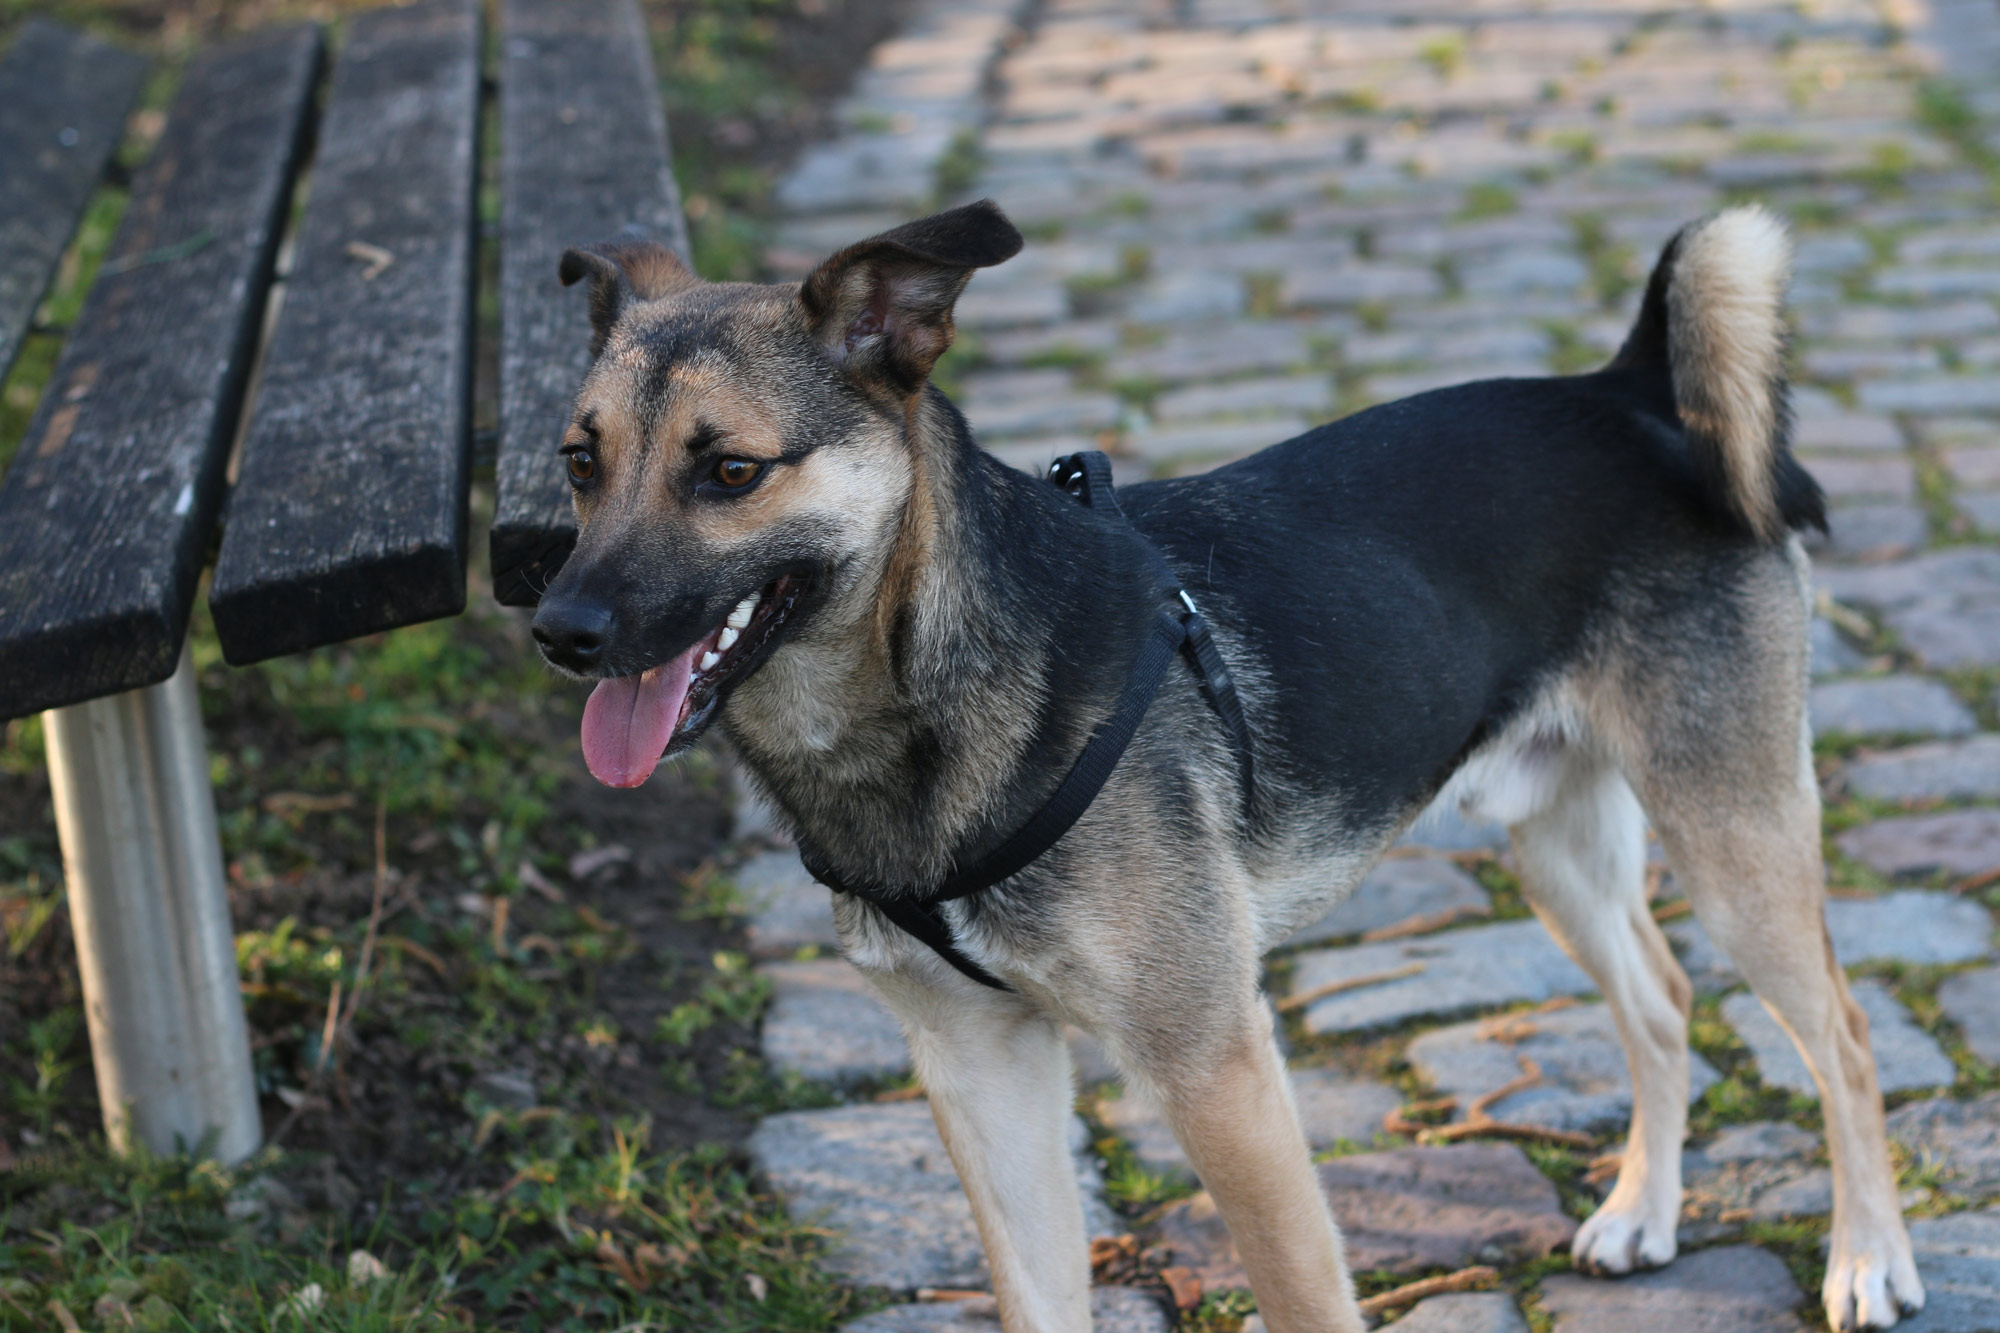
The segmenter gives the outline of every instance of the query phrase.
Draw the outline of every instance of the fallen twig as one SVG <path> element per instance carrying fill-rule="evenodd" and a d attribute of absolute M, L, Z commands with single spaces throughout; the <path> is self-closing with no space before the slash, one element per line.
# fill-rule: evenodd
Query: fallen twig
<path fill-rule="evenodd" d="M 1360 1308 L 1363 1314 L 1370 1317 L 1411 1305 L 1420 1300 L 1436 1295 L 1486 1289 L 1498 1284 L 1501 1276 L 1496 1269 L 1484 1265 L 1470 1267 L 1448 1274 L 1417 1280 L 1360 1301 Z"/>
<path fill-rule="evenodd" d="M 395 262 L 395 255 L 384 248 L 360 241 L 351 241 L 346 247 L 345 252 L 348 257 L 363 262 L 365 266 L 361 275 L 364 281 L 372 281 Z"/>
<path fill-rule="evenodd" d="M 1411 1117 L 1423 1115 L 1455 1113 L 1459 1099 L 1447 1096 L 1408 1104 L 1391 1110 L 1384 1115 L 1383 1126 L 1385 1131 L 1415 1138 L 1436 1127 Z"/>
<path fill-rule="evenodd" d="M 1623 1155 L 1622 1150 L 1603 1154 L 1591 1160 L 1583 1177 L 1584 1184 L 1595 1185 L 1614 1178 L 1622 1168 L 1622 1159 Z"/>
<path fill-rule="evenodd" d="M 1656 923 L 1665 923 L 1690 914 L 1694 910 L 1689 900 L 1683 898 L 1661 905 L 1653 910 L 1652 915 Z"/>
<path fill-rule="evenodd" d="M 1531 1057 L 1516 1053 L 1523 1072 L 1516 1078 L 1482 1095 L 1467 1106 L 1465 1121 L 1442 1126 L 1422 1128 L 1416 1137 L 1423 1143 L 1448 1143 L 1471 1137 L 1496 1137 L 1555 1144 L 1578 1148 L 1595 1147 L 1596 1138 L 1583 1133 L 1495 1119 L 1489 1109 L 1503 1100 L 1540 1082 L 1543 1077 L 1542 1069 Z"/>
<path fill-rule="evenodd" d="M 1414 962 L 1398 968 L 1329 982 L 1289 996 L 1275 1005 L 1280 1013 L 1293 1011 L 1328 996 L 1404 978 L 1424 971 L 1426 964 Z"/>
<path fill-rule="evenodd" d="M 1964 894 L 1978 891 L 2000 882 L 2000 866 L 1992 869 L 1968 876 L 1950 885 L 1950 891 L 1957 894 Z"/>
<path fill-rule="evenodd" d="M 1451 908 L 1411 918 L 1401 922 L 1364 933 L 1360 937 L 1360 943 L 1375 943 L 1429 933 L 1471 918 L 1486 918 L 1492 915 L 1491 906 L 1484 904 L 1462 904 Z"/>

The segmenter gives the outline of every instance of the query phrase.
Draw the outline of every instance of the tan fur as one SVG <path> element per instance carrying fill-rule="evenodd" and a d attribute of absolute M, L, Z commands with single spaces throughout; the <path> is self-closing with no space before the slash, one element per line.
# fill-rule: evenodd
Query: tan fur
<path fill-rule="evenodd" d="M 1767 541 L 1781 541 L 1786 530 L 1774 492 L 1772 464 L 1778 440 L 1784 333 L 1782 303 L 1789 272 L 1790 246 L 1781 222 L 1759 206 L 1745 206 L 1724 212 L 1684 232 L 1669 288 L 1669 353 L 1678 411 L 1698 446 L 1714 450 L 1731 505 L 1756 535 Z"/>

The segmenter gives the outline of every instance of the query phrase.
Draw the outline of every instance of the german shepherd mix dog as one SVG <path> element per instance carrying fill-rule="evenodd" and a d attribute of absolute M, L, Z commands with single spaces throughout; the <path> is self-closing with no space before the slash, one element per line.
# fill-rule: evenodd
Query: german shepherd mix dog
<path fill-rule="evenodd" d="M 1012 1333 L 1088 1329 L 1090 1272 L 1065 1133 L 1073 1096 L 1063 1022 L 1098 1036 L 1128 1078 L 1155 1095 L 1226 1220 L 1273 1333 L 1362 1329 L 1339 1237 L 1314 1176 L 1259 983 L 1263 953 L 1337 902 L 1434 797 L 1507 824 L 1532 908 L 1608 1000 L 1628 1053 L 1636 1106 L 1615 1189 L 1573 1242 L 1581 1269 L 1620 1275 L 1674 1258 L 1687 1104 L 1690 986 L 1647 909 L 1643 828 L 1649 818 L 1700 919 L 1799 1045 L 1822 1098 L 1836 1198 L 1823 1300 L 1834 1329 L 1885 1328 L 1924 1302 L 1894 1185 L 1867 1025 L 1832 957 L 1824 922 L 1819 807 L 1806 720 L 1808 566 L 1795 533 L 1824 524 L 1820 492 L 1790 455 L 1781 309 L 1789 242 L 1769 214 L 1740 208 L 1685 228 L 1664 251 L 1624 349 L 1591 375 L 1472 383 L 1369 409 L 1207 474 L 1122 489 L 1122 518 L 989 457 L 928 375 L 953 338 L 953 306 L 974 270 L 1007 260 L 1023 241 L 998 208 L 983 201 L 902 226 L 832 255 L 800 287 L 702 283 L 659 246 L 622 240 L 565 254 L 564 280 L 589 279 L 596 354 L 562 445 L 582 532 L 533 623 L 548 661 L 596 684 L 581 729 L 588 766 L 605 783 L 631 787 L 720 718 L 751 776 L 836 880 L 906 888 L 912 899 L 1000 845 L 1042 808 L 1114 707 L 1161 612 L 1150 541 L 1210 621 L 1248 719 L 1254 786 L 1195 672 L 1172 669 L 1101 793 L 1053 848 L 992 889 L 942 904 L 943 951 L 898 930 L 875 902 L 835 897 L 842 945 L 898 1016 L 983 1236 L 1004 1325 Z M 951 949 L 1005 986 L 982 985 L 945 957 Z"/>

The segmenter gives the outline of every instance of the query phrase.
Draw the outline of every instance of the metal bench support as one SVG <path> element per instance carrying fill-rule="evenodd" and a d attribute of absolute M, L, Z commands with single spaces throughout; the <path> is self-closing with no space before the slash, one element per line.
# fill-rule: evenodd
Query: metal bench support
<path fill-rule="evenodd" d="M 213 1131 L 213 1156 L 232 1164 L 258 1149 L 261 1129 L 192 661 L 184 646 L 177 671 L 161 684 L 44 712 L 50 772 L 98 1086 L 110 1145 L 121 1154 L 140 1144 L 161 1155 L 196 1148 Z"/>

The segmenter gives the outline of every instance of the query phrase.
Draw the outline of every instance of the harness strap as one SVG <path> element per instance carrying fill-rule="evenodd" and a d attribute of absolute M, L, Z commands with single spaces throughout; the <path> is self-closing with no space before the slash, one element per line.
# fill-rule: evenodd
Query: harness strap
<path fill-rule="evenodd" d="M 1177 605 L 1162 607 L 1111 714 L 1096 729 L 1052 797 L 1007 840 L 971 866 L 956 871 L 924 891 L 847 881 L 803 840 L 798 844 L 802 863 L 812 877 L 835 892 L 852 895 L 876 906 L 891 922 L 927 946 L 958 971 L 979 984 L 1004 991 L 1013 989 L 962 953 L 939 905 L 984 891 L 1027 868 L 1072 828 L 1105 785 L 1150 707 L 1175 656 L 1183 653 L 1199 674 L 1203 694 L 1229 730 L 1238 754 L 1246 811 L 1252 801 L 1254 772 L 1246 719 L 1232 679 L 1195 604 L 1156 548 L 1141 537 L 1165 596 Z M 1109 459 L 1098 451 L 1090 451 L 1056 460 L 1049 478 L 1092 509 L 1101 505 L 1124 520 L 1112 486 Z"/>

